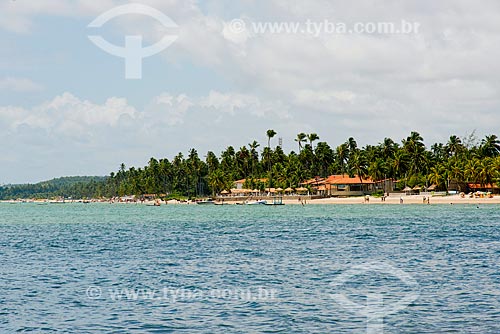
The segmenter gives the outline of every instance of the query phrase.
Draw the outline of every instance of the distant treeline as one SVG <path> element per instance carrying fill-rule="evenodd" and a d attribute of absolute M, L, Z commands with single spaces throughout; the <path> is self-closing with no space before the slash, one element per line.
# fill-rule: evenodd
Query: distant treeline
<path fill-rule="evenodd" d="M 63 177 L 34 184 L 11 185 L 0 187 L 0 199 L 2 200 L 24 198 L 33 198 L 42 199 L 58 197 L 87 198 L 92 198 L 102 190 L 104 189 L 106 177 L 98 176 L 77 176 L 75 177 Z"/>
<path fill-rule="evenodd" d="M 267 146 L 254 141 L 237 149 L 232 146 L 228 147 L 218 156 L 210 150 L 202 159 L 195 149 L 191 149 L 186 158 L 181 152 L 171 160 L 151 158 L 147 166 L 140 168 L 128 168 L 123 164 L 106 179 L 92 178 L 59 183 L 52 181 L 35 185 L 16 186 L 0 189 L 0 198 L 70 196 L 75 198 L 110 197 L 129 195 L 162 194 L 171 197 L 191 197 L 212 195 L 231 188 L 235 180 L 247 179 L 246 187 L 263 189 L 267 187 L 296 187 L 304 180 L 318 176 L 323 177 L 334 174 L 347 174 L 351 176 L 370 177 L 375 180 L 390 178 L 400 181 L 400 187 L 437 184 L 439 190 L 447 190 L 452 183 L 461 187 L 467 183 L 496 184 L 500 183 L 500 141 L 495 134 L 479 139 L 472 134 L 464 138 L 452 135 L 446 143 L 436 143 L 427 148 L 419 132 L 413 132 L 399 143 L 387 137 L 378 144 L 359 147 L 355 139 L 351 138 L 335 147 L 320 141 L 317 134 L 299 133 L 295 139 L 298 149 L 287 154 L 272 142 L 277 133 L 273 130 L 267 130 Z"/>

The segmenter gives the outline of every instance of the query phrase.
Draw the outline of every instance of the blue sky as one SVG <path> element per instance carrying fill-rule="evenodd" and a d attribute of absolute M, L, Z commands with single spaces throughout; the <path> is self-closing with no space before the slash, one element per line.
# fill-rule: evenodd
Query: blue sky
<path fill-rule="evenodd" d="M 475 131 L 478 137 L 498 132 L 499 114 L 500 5 L 495 1 L 484 1 L 480 7 L 469 1 L 362 1 L 352 4 L 342 1 L 209 1 L 154 0 L 134 2 L 156 8 L 176 22 L 178 39 L 161 53 L 143 60 L 142 80 L 124 79 L 124 60 L 106 53 L 88 40 L 87 35 L 98 33 L 115 45 L 123 45 L 125 35 L 142 35 L 146 45 L 157 43 L 166 33 L 156 20 L 140 15 L 128 15 L 114 19 L 100 29 L 88 28 L 88 24 L 105 11 L 131 2 L 112 0 L 18 0 L 0 2 L 0 141 L 0 183 L 34 182 L 59 176 L 78 175 L 103 175 L 117 169 L 122 161 L 128 166 L 143 166 L 150 157 L 170 158 L 195 146 L 202 158 L 209 149 L 219 154 L 227 145 L 244 146 L 255 139 L 264 144 L 266 130 L 273 127 L 283 139 L 285 150 L 297 149 L 293 140 L 298 132 L 314 132 L 334 147 L 353 135 L 361 144 L 381 142 L 387 135 L 399 141 L 413 130 L 419 131 L 429 143 L 446 140 L 452 134 L 463 136 Z M 418 32 L 404 35 L 368 34 L 304 34 L 255 32 L 251 29 L 254 22 L 303 22 L 307 20 L 318 22 L 399 22 L 403 20 L 420 24 Z M 246 23 L 246 30 L 234 32 L 232 25 L 235 19 Z"/>

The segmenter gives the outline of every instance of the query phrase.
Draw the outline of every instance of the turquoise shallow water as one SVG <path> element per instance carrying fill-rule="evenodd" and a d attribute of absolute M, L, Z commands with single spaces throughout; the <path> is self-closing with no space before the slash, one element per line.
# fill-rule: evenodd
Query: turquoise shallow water
<path fill-rule="evenodd" d="M 345 206 L 175 206 L 149 207 L 132 205 L 84 204 L 47 205 L 23 204 L 0 204 L 0 333 L 28 332 L 45 333 L 365 333 L 368 327 L 378 324 L 378 332 L 391 333 L 500 333 L 500 206 L 494 206 Z M 407 296 L 414 296 L 409 302 L 393 312 L 388 309 Z M 380 309 L 368 323 L 366 312 Z M 361 307 L 357 309 L 342 300 L 342 296 Z"/>

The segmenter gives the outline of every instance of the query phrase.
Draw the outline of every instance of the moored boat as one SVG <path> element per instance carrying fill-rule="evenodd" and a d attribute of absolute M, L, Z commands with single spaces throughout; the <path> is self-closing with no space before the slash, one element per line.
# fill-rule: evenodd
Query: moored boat
<path fill-rule="evenodd" d="M 244 203 L 247 205 L 266 205 L 267 203 L 267 201 L 265 200 L 258 200 L 254 201 L 248 201 Z"/>
<path fill-rule="evenodd" d="M 209 199 L 207 200 L 197 201 L 196 204 L 201 205 L 215 205 L 215 201 L 211 200 L 213 199 Z"/>

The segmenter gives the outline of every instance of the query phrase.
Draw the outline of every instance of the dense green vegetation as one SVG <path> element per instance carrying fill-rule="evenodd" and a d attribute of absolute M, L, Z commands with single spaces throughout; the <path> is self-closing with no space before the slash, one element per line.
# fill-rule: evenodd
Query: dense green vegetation
<path fill-rule="evenodd" d="M 13 185 L 0 187 L 0 199 L 35 198 L 42 199 L 58 197 L 88 198 L 100 195 L 104 188 L 106 177 L 90 176 L 78 176 L 74 177 L 63 177 L 35 184 Z"/>
<path fill-rule="evenodd" d="M 151 158 L 147 166 L 140 168 L 132 167 L 128 169 L 123 163 L 119 170 L 106 179 L 100 181 L 82 182 L 62 187 L 53 194 L 77 197 L 110 197 L 128 195 L 155 194 L 164 194 L 173 197 L 191 197 L 215 194 L 230 188 L 235 180 L 247 178 L 247 188 L 283 187 L 297 187 L 301 181 L 317 176 L 324 177 L 333 174 L 348 174 L 352 176 L 370 177 L 375 180 L 393 178 L 400 181 L 401 186 L 407 185 L 411 186 L 436 184 L 440 190 L 447 190 L 451 184 L 465 192 L 466 183 L 491 184 L 500 182 L 500 141 L 494 134 L 479 140 L 473 134 L 464 139 L 452 135 L 447 143 L 436 143 L 427 149 L 420 134 L 413 132 L 399 143 L 387 138 L 377 145 L 370 145 L 360 148 L 353 137 L 333 149 L 327 142 L 320 142 L 317 134 L 299 133 L 295 139 L 298 150 L 286 154 L 280 146 L 273 145 L 273 139 L 276 135 L 275 130 L 267 130 L 267 145 L 263 147 L 256 141 L 236 149 L 230 145 L 218 156 L 210 150 L 202 160 L 195 149 L 191 149 L 186 157 L 181 152 L 171 160 Z M 15 196 L 20 197 L 35 197 L 42 192 L 43 186 L 38 185 L 29 192 L 30 186 L 25 186 L 26 192 L 19 191 L 14 187 L 0 190 L 0 194 L 3 198 Z"/>

